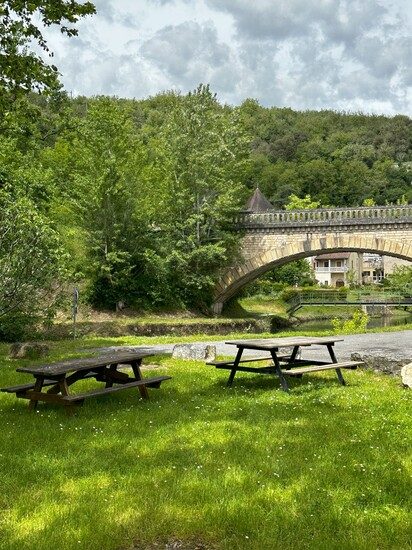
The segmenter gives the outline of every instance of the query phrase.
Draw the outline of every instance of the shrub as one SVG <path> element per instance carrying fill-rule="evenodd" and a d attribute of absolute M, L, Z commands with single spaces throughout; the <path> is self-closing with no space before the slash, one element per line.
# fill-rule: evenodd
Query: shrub
<path fill-rule="evenodd" d="M 347 333 L 351 333 L 366 332 L 367 324 L 369 319 L 368 314 L 360 310 L 356 310 L 353 314 L 351 318 L 345 320 L 341 320 L 335 317 L 332 321 L 332 325 L 335 333 L 339 333 L 342 332 Z"/>
<path fill-rule="evenodd" d="M 52 316 L 59 299 L 59 284 L 65 274 L 64 266 L 66 258 L 60 246 L 57 234 L 28 198 L 12 196 L 4 190 L 0 192 L 0 339 L 7 340 L 20 339 L 40 321 L 46 320 Z"/>

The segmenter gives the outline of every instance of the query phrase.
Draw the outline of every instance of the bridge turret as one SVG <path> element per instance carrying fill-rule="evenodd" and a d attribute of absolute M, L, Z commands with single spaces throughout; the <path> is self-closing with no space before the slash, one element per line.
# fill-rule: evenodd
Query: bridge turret
<path fill-rule="evenodd" d="M 248 201 L 244 210 L 248 213 L 263 213 L 273 211 L 274 207 L 260 190 L 258 186 Z"/>

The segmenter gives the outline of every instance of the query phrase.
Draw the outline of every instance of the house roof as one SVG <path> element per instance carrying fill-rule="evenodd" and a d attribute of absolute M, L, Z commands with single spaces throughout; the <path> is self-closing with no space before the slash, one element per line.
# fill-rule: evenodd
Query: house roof
<path fill-rule="evenodd" d="M 315 260 L 326 260 L 331 259 L 329 260 L 338 259 L 347 259 L 351 256 L 349 252 L 337 252 L 335 253 L 331 253 L 320 255 L 315 257 Z"/>
<path fill-rule="evenodd" d="M 266 212 L 274 210 L 273 206 L 260 190 L 259 188 L 256 188 L 253 194 L 248 201 L 246 205 L 246 210 L 255 213 Z"/>

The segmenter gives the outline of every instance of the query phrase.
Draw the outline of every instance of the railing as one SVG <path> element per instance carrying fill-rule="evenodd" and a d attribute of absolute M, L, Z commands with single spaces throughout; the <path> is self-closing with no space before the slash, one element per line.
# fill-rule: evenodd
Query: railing
<path fill-rule="evenodd" d="M 327 267 L 316 267 L 315 269 L 315 273 L 344 273 L 348 271 L 348 266 L 343 266 L 339 267 L 335 266 L 331 266 Z"/>
<path fill-rule="evenodd" d="M 288 305 L 287 312 L 292 313 L 305 305 L 319 305 L 326 306 L 353 305 L 412 306 L 412 290 L 408 288 L 405 292 L 377 291 L 366 292 L 364 291 L 346 290 L 343 292 L 337 291 L 300 292 L 293 296 L 287 301 Z"/>
<path fill-rule="evenodd" d="M 360 223 L 399 222 L 408 222 L 412 223 L 412 205 L 405 205 L 403 206 L 389 206 L 369 207 L 347 208 L 330 208 L 310 210 L 274 211 L 263 213 L 257 213 L 245 212 L 238 214 L 235 218 L 235 224 L 242 227 L 255 226 L 305 225 L 338 225 L 350 223 Z"/>

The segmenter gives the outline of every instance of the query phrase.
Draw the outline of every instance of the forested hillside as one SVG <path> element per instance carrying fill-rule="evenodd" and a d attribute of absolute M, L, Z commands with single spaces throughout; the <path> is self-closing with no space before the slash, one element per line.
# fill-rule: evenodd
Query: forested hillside
<path fill-rule="evenodd" d="M 316 112 L 295 112 L 290 109 L 264 108 L 252 100 L 247 100 L 240 109 L 247 129 L 252 136 L 251 149 L 252 166 L 248 178 L 249 184 L 258 185 L 277 207 L 282 208 L 292 193 L 301 196 L 309 194 L 323 205 L 344 206 L 360 206 L 365 199 L 371 198 L 377 204 L 395 203 L 403 199 L 412 202 L 412 122 L 410 118 L 399 115 L 392 118 L 373 115 L 339 113 L 330 111 Z"/>
<path fill-rule="evenodd" d="M 218 273 L 236 256 L 238 236 L 231 233 L 230 219 L 241 208 L 257 184 L 277 207 L 283 208 L 291 194 L 308 195 L 325 206 L 361 205 L 366 199 L 381 204 L 412 200 L 412 121 L 406 116 L 387 117 L 329 112 L 295 112 L 289 109 L 263 108 L 251 99 L 236 107 L 221 105 L 206 85 L 189 94 L 166 93 L 144 100 L 130 100 L 104 97 L 72 98 L 58 91 L 48 97 L 35 95 L 22 96 L 2 113 L 0 129 L 0 170 L 2 214 L 3 267 L 1 309 L 4 327 L 7 314 L 19 317 L 23 325 L 48 311 L 52 317 L 59 289 L 64 281 L 81 282 L 93 306 L 114 308 L 118 301 L 141 307 L 157 308 L 166 306 L 207 308 Z M 9 280 L 14 281 L 12 294 L 8 285 Z"/>

